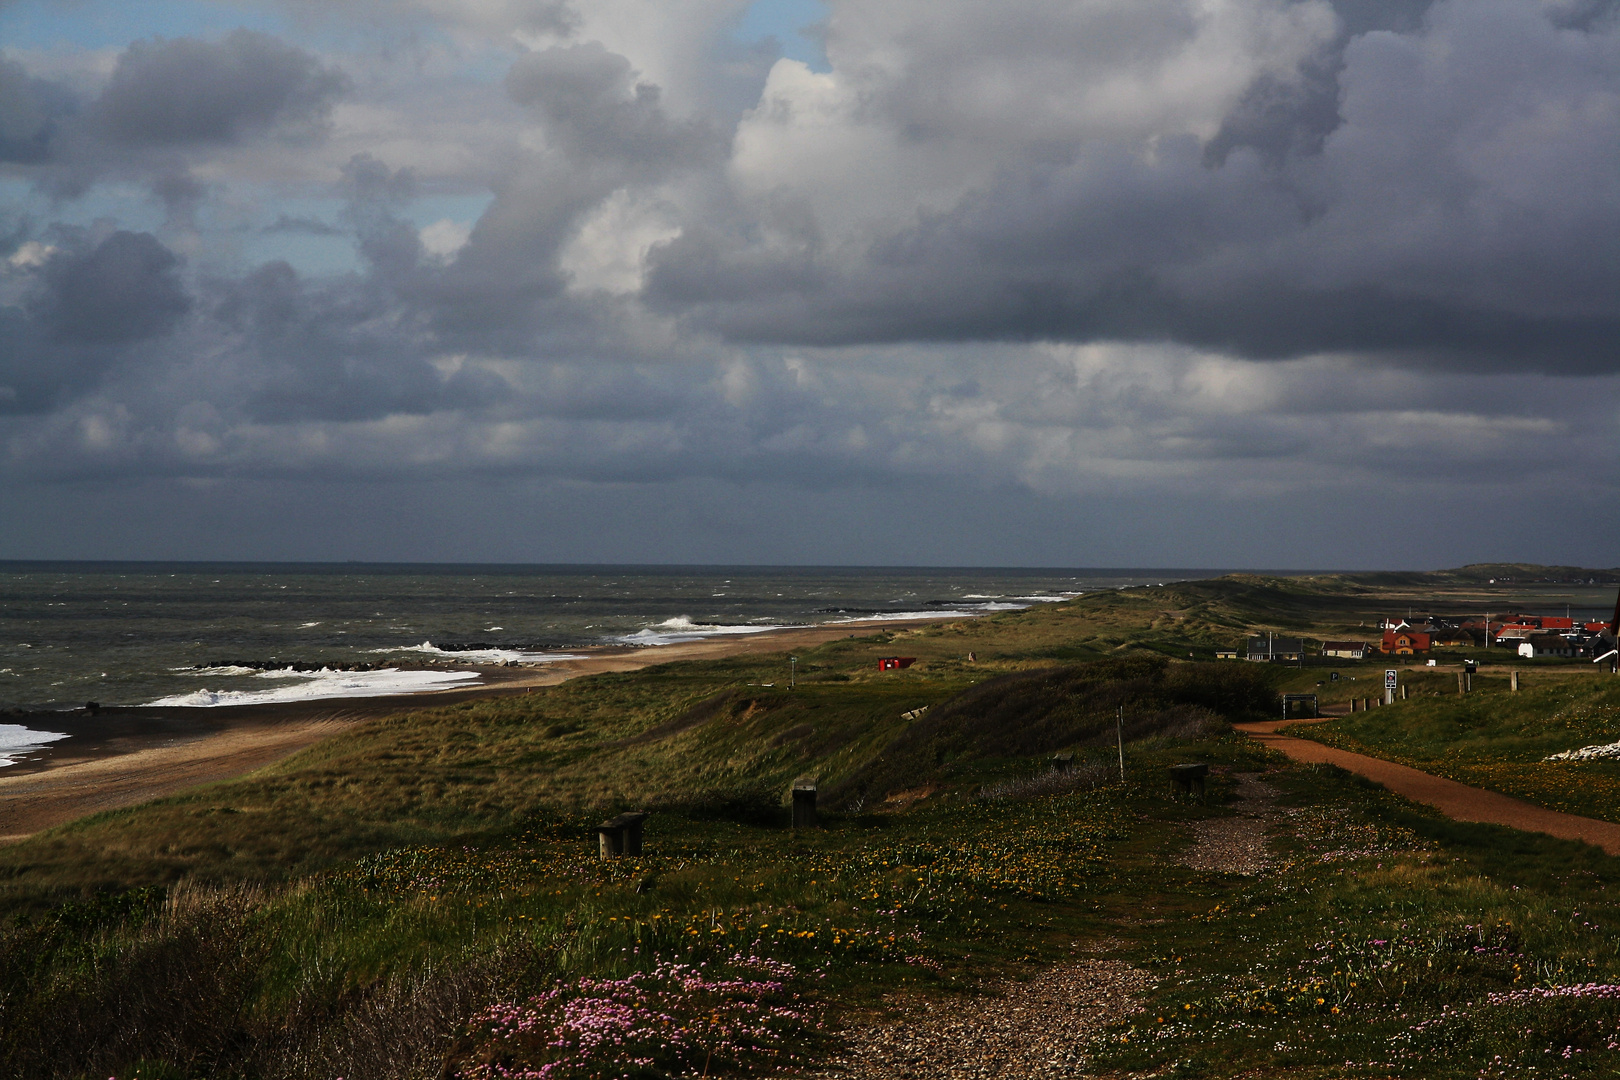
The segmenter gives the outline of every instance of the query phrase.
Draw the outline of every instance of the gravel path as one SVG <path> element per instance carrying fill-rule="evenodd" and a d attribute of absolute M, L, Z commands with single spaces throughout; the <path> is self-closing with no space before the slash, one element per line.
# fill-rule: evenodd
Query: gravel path
<path fill-rule="evenodd" d="M 1118 960 L 1081 960 L 1050 969 L 1029 982 L 1003 984 L 987 997 L 909 1000 L 902 1018 L 848 1031 L 849 1047 L 809 1075 L 866 1080 L 1033 1080 L 1086 1077 L 1084 1047 L 1097 1031 L 1138 1011 L 1137 999 L 1153 982 L 1151 975 Z"/>
<path fill-rule="evenodd" d="M 1270 863 L 1267 841 L 1268 828 L 1279 818 L 1274 805 L 1278 792 L 1255 773 L 1236 774 L 1238 803 L 1235 816 L 1196 822 L 1191 825 L 1195 843 L 1182 856 L 1181 862 L 1192 869 L 1252 876 L 1263 872 Z"/>

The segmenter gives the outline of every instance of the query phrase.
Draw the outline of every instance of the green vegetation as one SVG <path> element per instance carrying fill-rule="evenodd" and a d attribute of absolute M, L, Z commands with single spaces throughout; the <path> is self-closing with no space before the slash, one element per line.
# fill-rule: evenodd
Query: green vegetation
<path fill-rule="evenodd" d="M 1334 769 L 1294 769 L 1229 729 L 1229 720 L 1274 715 L 1277 691 L 1313 686 L 1324 670 L 1192 661 L 1255 626 L 1323 626 L 1388 601 L 1382 586 L 1329 579 L 1237 578 L 1095 595 L 1033 611 L 842 641 L 799 653 L 799 685 L 787 689 L 784 656 L 673 664 L 362 724 L 267 770 L 132 809 L 95 816 L 0 850 L 0 1075 L 56 1078 L 489 1077 L 545 1067 L 553 1078 L 761 1073 L 811 1061 L 895 989 L 967 998 L 987 981 L 1073 960 L 1077 945 L 1135 963 L 1159 979 L 1139 1015 L 1103 1034 L 1090 1051 L 1106 1076 L 1608 1076 L 1620 1068 L 1620 910 L 1615 861 L 1583 845 L 1440 820 Z M 1611 740 L 1620 701 L 1604 682 L 1546 675 L 1515 696 L 1485 679 L 1479 694 L 1425 696 L 1316 729 L 1325 739 L 1454 770 L 1507 760 L 1531 776 L 1547 752 Z M 1259 878 L 1191 869 L 1177 861 L 1199 823 L 1232 815 L 1237 773 L 1263 771 L 1278 790 L 1273 868 Z M 593 823 L 623 809 L 649 809 L 645 856 L 605 861 L 595 855 Z M 821 780 L 823 828 L 789 829 L 785 790 L 802 774 Z M 1190 759 L 1213 764 L 1206 801 L 1170 798 L 1165 766 Z M 896 653 L 920 657 L 910 670 L 877 673 L 874 659 Z M 1120 783 L 1113 738 L 1122 714 L 1129 773 Z M 1614 765 L 1567 766 L 1586 783 Z"/>
<path fill-rule="evenodd" d="M 1279 777 L 1294 808 L 1290 861 L 1282 871 L 1242 885 L 1202 885 L 1200 897 L 1215 900 L 1203 913 L 1169 921 L 1133 954 L 1162 980 L 1149 1008 L 1127 1027 L 1105 1037 L 1099 1063 L 1133 1075 L 1339 1077 L 1604 1076 L 1620 1067 L 1620 955 L 1614 934 L 1620 866 L 1590 847 L 1494 827 L 1456 824 L 1414 812 L 1390 796 L 1325 767 Z"/>

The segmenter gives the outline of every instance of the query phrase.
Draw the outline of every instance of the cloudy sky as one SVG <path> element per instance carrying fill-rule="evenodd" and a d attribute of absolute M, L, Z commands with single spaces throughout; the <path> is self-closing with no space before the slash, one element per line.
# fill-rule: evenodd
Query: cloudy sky
<path fill-rule="evenodd" d="M 1245 567 L 1435 567 L 1488 559 L 1620 564 L 1620 3 L 1608 0 L 128 0 L 0 0 L 0 557 L 377 559 Z"/>

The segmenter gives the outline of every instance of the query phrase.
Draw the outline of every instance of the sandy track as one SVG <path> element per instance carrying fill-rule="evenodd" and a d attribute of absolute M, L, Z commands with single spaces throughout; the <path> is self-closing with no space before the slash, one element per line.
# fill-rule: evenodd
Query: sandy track
<path fill-rule="evenodd" d="M 1434 807 L 1455 820 L 1494 824 L 1590 843 L 1612 855 L 1620 853 L 1620 824 L 1550 810 L 1525 801 L 1428 774 L 1409 767 L 1283 734 L 1279 729 L 1297 721 L 1276 721 L 1233 726 L 1299 762 L 1335 765 L 1372 780 L 1405 797 Z"/>
<path fill-rule="evenodd" d="M 631 671 L 669 662 L 784 652 L 881 629 L 898 630 L 940 620 L 849 623 L 730 636 L 648 648 L 603 649 L 578 660 L 562 661 L 541 668 L 493 669 L 484 673 L 489 682 L 478 688 L 399 696 L 238 707 L 157 710 L 110 710 L 97 720 L 76 719 L 73 725 L 88 731 L 103 725 L 117 733 L 105 738 L 74 738 L 45 749 L 30 761 L 0 771 L 0 843 L 19 841 L 35 832 L 102 811 L 130 806 L 202 784 L 228 779 L 275 762 L 358 722 L 479 697 L 506 695 L 595 673 Z M 53 722 L 54 730 L 69 730 L 67 725 Z"/>

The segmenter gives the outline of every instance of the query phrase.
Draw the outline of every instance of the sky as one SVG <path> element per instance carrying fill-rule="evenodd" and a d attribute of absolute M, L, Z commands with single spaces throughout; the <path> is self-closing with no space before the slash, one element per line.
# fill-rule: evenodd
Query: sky
<path fill-rule="evenodd" d="M 426 0 L 0 0 L 0 558 L 225 559 L 1420 569 L 1499 559 L 1613 567 L 1620 550 L 1620 0 Z"/>

